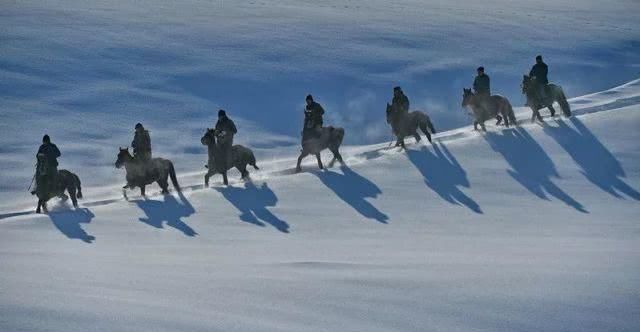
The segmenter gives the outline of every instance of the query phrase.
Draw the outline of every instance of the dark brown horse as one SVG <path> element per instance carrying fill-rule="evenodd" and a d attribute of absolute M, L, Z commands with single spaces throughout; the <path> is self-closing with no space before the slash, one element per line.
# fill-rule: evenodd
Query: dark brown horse
<path fill-rule="evenodd" d="M 571 116 L 570 106 L 561 86 L 554 84 L 549 84 L 543 87 L 544 93 L 538 91 L 540 88 L 535 80 L 535 77 L 530 77 L 527 75 L 523 75 L 523 80 L 521 84 L 522 92 L 527 98 L 527 104 L 531 109 L 533 114 L 531 120 L 533 122 L 537 119 L 542 122 L 543 120 L 539 112 L 539 110 L 546 107 L 550 110 L 551 116 L 555 116 L 556 111 L 553 106 L 553 102 L 558 102 L 564 115 L 567 117 Z"/>
<path fill-rule="evenodd" d="M 497 120 L 496 125 L 499 125 L 504 119 L 505 126 L 509 127 L 510 123 L 517 126 L 517 123 L 513 109 L 507 98 L 499 95 L 492 95 L 488 97 L 482 97 L 473 93 L 471 89 L 464 88 L 463 91 L 462 107 L 469 107 L 471 110 L 474 117 L 474 128 L 476 131 L 479 124 L 483 131 L 486 131 L 484 122 L 495 117 Z"/>
<path fill-rule="evenodd" d="M 421 139 L 417 129 L 420 129 L 426 136 L 428 141 L 431 142 L 431 134 L 435 134 L 436 131 L 428 115 L 420 111 L 402 112 L 395 110 L 391 105 L 387 103 L 386 112 L 386 117 L 387 123 L 391 125 L 393 132 L 397 138 L 396 146 L 400 146 L 405 149 L 404 138 L 411 136 L 415 138 L 418 143 Z"/>
<path fill-rule="evenodd" d="M 59 197 L 65 200 L 70 197 L 75 208 L 77 208 L 78 204 L 77 199 L 82 199 L 81 183 L 79 177 L 75 174 L 65 169 L 58 171 L 52 182 L 47 184 L 43 183 L 43 179 L 37 181 L 37 185 L 35 193 L 38 198 L 36 213 L 41 213 L 42 210 L 48 214 L 47 201 L 54 197 Z M 65 190 L 68 192 L 69 196 L 65 195 Z"/>
<path fill-rule="evenodd" d="M 250 177 L 246 166 L 251 165 L 254 169 L 258 170 L 259 168 L 256 163 L 256 159 L 252 150 L 241 145 L 233 145 L 231 148 L 231 163 L 223 162 L 226 154 L 220 147 L 226 146 L 224 140 L 229 138 L 225 135 L 217 135 L 214 129 L 207 128 L 206 132 L 201 139 L 201 143 L 208 146 L 208 163 L 206 166 L 208 171 L 205 175 L 205 186 L 208 186 L 210 177 L 218 173 L 222 174 L 224 184 L 228 185 L 227 171 L 234 167 L 240 171 L 242 180 Z"/>
<path fill-rule="evenodd" d="M 139 186 L 142 196 L 145 196 L 145 186 L 155 182 L 161 187 L 163 195 L 168 193 L 168 178 L 170 177 L 174 187 L 177 191 L 181 191 L 178 183 L 173 163 L 169 160 L 161 158 L 153 158 L 148 162 L 144 162 L 137 160 L 129 153 L 128 148 L 120 148 L 115 165 L 116 168 L 125 167 L 127 184 L 123 187 L 123 193 L 126 198 L 126 189 L 133 189 Z"/>

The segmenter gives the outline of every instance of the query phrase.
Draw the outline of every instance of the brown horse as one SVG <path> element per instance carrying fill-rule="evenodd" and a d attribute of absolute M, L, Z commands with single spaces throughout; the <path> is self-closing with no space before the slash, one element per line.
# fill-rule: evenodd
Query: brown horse
<path fill-rule="evenodd" d="M 544 92 L 539 91 L 540 88 L 535 80 L 535 77 L 530 77 L 527 75 L 523 75 L 523 80 L 521 85 L 522 93 L 527 97 L 527 104 L 531 109 L 533 114 L 531 120 L 533 122 L 537 119 L 542 122 L 543 120 L 539 112 L 539 110 L 546 107 L 550 110 L 551 116 L 555 116 L 556 111 L 553 107 L 553 102 L 558 102 L 564 115 L 567 117 L 571 116 L 570 106 L 562 88 L 558 85 L 554 84 L 550 84 L 543 86 Z"/>
<path fill-rule="evenodd" d="M 426 136 L 428 141 L 431 142 L 431 134 L 435 134 L 436 131 L 428 115 L 420 111 L 402 112 L 394 109 L 391 105 L 387 103 L 386 112 L 386 122 L 391 125 L 393 132 L 397 138 L 396 146 L 400 146 L 405 149 L 404 138 L 411 136 L 415 138 L 417 142 L 422 141 L 418 131 L 419 128 Z"/>
<path fill-rule="evenodd" d="M 479 124 L 483 131 L 486 131 L 484 122 L 492 118 L 496 118 L 497 120 L 496 125 L 499 125 L 504 119 L 505 126 L 509 128 L 510 122 L 515 125 L 517 124 L 513 108 L 507 98 L 499 95 L 493 95 L 488 98 L 479 96 L 473 93 L 471 89 L 464 88 L 463 91 L 462 107 L 469 107 L 474 115 L 474 128 L 476 131 Z"/>
<path fill-rule="evenodd" d="M 177 192 L 181 190 L 179 185 L 177 179 L 173 163 L 169 160 L 161 158 L 153 158 L 148 162 L 144 162 L 137 160 L 129 153 L 128 148 L 120 148 L 115 165 L 116 168 L 125 167 L 127 184 L 123 187 L 123 193 L 126 198 L 126 189 L 133 189 L 139 186 L 142 196 L 145 196 L 145 186 L 155 182 L 161 187 L 163 195 L 168 193 L 168 178 L 170 177 L 173 185 Z"/>

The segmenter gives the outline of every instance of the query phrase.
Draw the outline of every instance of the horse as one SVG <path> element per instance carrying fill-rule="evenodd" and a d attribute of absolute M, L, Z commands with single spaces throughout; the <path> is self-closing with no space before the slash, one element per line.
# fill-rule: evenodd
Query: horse
<path fill-rule="evenodd" d="M 201 139 L 201 143 L 208 146 L 208 163 L 205 167 L 209 170 L 205 175 L 205 186 L 209 186 L 209 178 L 218 173 L 222 174 L 224 185 L 228 185 L 227 171 L 234 167 L 241 173 L 241 179 L 245 180 L 249 178 L 249 173 L 247 169 L 247 165 L 251 165 L 254 169 L 258 170 L 259 168 L 256 163 L 256 159 L 252 150 L 242 145 L 233 145 L 231 148 L 231 163 L 222 162 L 226 156 L 222 148 L 232 136 L 226 135 L 217 135 L 214 129 L 208 128 Z"/>
<path fill-rule="evenodd" d="M 558 102 L 564 115 L 567 117 L 571 116 L 570 106 L 561 86 L 554 84 L 547 84 L 544 88 L 546 93 L 542 97 L 537 90 L 537 85 L 535 77 L 531 77 L 527 75 L 523 75 L 523 80 L 521 86 L 522 92 L 527 98 L 527 104 L 531 109 L 533 114 L 532 115 L 531 122 L 533 122 L 537 119 L 542 122 L 544 122 L 539 112 L 539 110 L 546 107 L 550 110 L 551 116 L 555 116 L 556 111 L 553 107 L 553 102 Z"/>
<path fill-rule="evenodd" d="M 322 162 L 320 152 L 328 148 L 333 154 L 333 158 L 329 164 L 331 168 L 337 159 L 343 165 L 345 164 L 339 150 L 339 148 L 344 138 L 345 132 L 343 128 L 329 126 L 327 127 L 323 127 L 319 129 L 319 135 L 310 137 L 304 137 L 308 135 L 303 130 L 303 137 L 301 153 L 297 161 L 296 171 L 297 173 L 301 172 L 301 161 L 307 156 L 311 154 L 315 155 L 320 169 L 324 169 Z"/>
<path fill-rule="evenodd" d="M 37 184 L 35 194 L 38 198 L 36 213 L 41 213 L 41 207 L 45 213 L 48 213 L 47 202 L 50 198 L 57 197 L 66 200 L 70 197 L 72 201 L 74 208 L 78 207 L 77 199 L 82 199 L 81 181 L 77 175 L 67 170 L 62 169 L 58 171 L 53 184 L 47 185 L 41 182 L 42 180 L 37 181 Z M 65 195 L 65 190 L 68 192 L 69 196 Z"/>
<path fill-rule="evenodd" d="M 486 132 L 486 128 L 484 122 L 492 118 L 496 118 L 497 120 L 496 125 L 502 124 L 503 119 L 506 127 L 509 127 L 510 122 L 515 125 L 517 124 L 513 108 L 507 98 L 499 95 L 491 95 L 488 100 L 478 95 L 473 93 L 471 89 L 463 88 L 463 94 L 462 107 L 469 107 L 474 115 L 474 129 L 477 130 L 478 123 L 482 130 Z"/>
<path fill-rule="evenodd" d="M 405 149 L 404 138 L 410 136 L 414 136 L 417 142 L 421 141 L 421 136 L 417 133 L 418 127 L 426 136 L 428 141 L 431 142 L 431 134 L 435 134 L 436 131 L 428 115 L 420 111 L 404 112 L 395 111 L 392 106 L 387 103 L 386 112 L 386 122 L 391 125 L 393 132 L 397 138 L 396 146 L 400 146 Z"/>
<path fill-rule="evenodd" d="M 145 196 L 145 186 L 156 181 L 161 188 L 163 194 L 168 194 L 168 178 L 170 177 L 173 185 L 177 192 L 181 190 L 177 180 L 176 174 L 173 163 L 169 160 L 161 158 L 152 158 L 149 162 L 145 162 L 135 159 L 129 152 L 128 148 L 120 148 L 115 165 L 119 169 L 125 166 L 127 183 L 123 188 L 123 193 L 126 199 L 126 189 L 132 189 L 139 187 L 142 196 Z"/>

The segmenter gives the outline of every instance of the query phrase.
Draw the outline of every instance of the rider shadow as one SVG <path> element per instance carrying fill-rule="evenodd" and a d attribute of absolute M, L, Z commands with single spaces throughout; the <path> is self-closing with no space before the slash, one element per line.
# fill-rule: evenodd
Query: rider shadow
<path fill-rule="evenodd" d="M 81 208 L 80 209 L 60 211 L 61 212 L 50 212 L 48 215 L 55 227 L 69 239 L 79 239 L 86 243 L 92 243 L 95 239 L 95 237 L 88 234 L 81 226 L 81 224 L 88 224 L 95 216 L 88 208 Z"/>
<path fill-rule="evenodd" d="M 262 227 L 267 223 L 271 225 L 281 232 L 285 233 L 289 233 L 289 225 L 269 211 L 267 207 L 275 207 L 278 199 L 274 192 L 264 183 L 258 187 L 253 182 L 246 182 L 244 188 L 228 186 L 223 188 L 216 188 L 221 194 L 241 212 L 240 217 L 242 221 Z"/>
<path fill-rule="evenodd" d="M 553 196 L 579 211 L 583 213 L 589 212 L 577 201 L 552 182 L 552 178 L 560 178 L 554 163 L 538 143 L 522 128 L 507 130 L 503 130 L 501 135 L 489 131 L 484 137 L 493 150 L 501 154 L 512 168 L 506 171 L 518 182 L 533 194 L 542 199 L 549 200 L 547 194 Z"/>
<path fill-rule="evenodd" d="M 350 168 L 346 166 L 341 166 L 342 174 L 327 170 L 323 172 L 313 173 L 330 189 L 340 198 L 351 206 L 364 217 L 375 220 L 381 223 L 387 224 L 389 217 L 380 211 L 365 199 L 368 197 L 375 198 L 382 192 L 379 187 L 369 180 L 355 172 Z"/>
<path fill-rule="evenodd" d="M 470 184 L 465 171 L 444 144 L 442 142 L 433 144 L 434 154 L 428 148 L 423 146 L 420 150 L 406 150 L 408 158 L 422 174 L 426 185 L 434 191 L 443 199 L 452 204 L 465 206 L 476 213 L 482 214 L 483 213 L 478 203 L 461 191 L 458 186 L 470 188 Z"/>
<path fill-rule="evenodd" d="M 195 210 L 188 200 L 179 192 L 180 203 L 178 202 L 174 196 L 169 194 L 163 196 L 164 201 L 146 199 L 135 201 L 139 208 L 143 210 L 147 217 L 145 218 L 139 218 L 140 221 L 156 228 L 164 228 L 163 223 L 165 220 L 167 225 L 181 231 L 184 235 L 192 237 L 198 233 L 180 219 L 187 217 L 195 213 Z"/>
<path fill-rule="evenodd" d="M 617 198 L 625 198 L 619 193 L 623 193 L 636 200 L 640 200 L 640 193 L 622 180 L 626 175 L 620 163 L 614 156 L 586 126 L 578 119 L 574 117 L 569 119 L 575 128 L 571 128 L 564 120 L 557 120 L 558 127 L 545 126 L 544 131 L 555 139 L 559 145 L 563 148 L 582 169 L 581 173 L 591 182 L 606 192 Z"/>

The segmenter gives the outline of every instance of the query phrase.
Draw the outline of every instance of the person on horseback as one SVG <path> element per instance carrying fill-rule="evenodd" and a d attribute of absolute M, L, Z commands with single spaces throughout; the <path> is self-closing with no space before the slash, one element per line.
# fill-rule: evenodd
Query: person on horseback
<path fill-rule="evenodd" d="M 391 105 L 391 109 L 393 113 L 392 122 L 395 123 L 404 115 L 406 115 L 409 111 L 410 103 L 408 97 L 404 93 L 400 86 L 393 87 L 393 96 Z M 392 129 L 396 126 L 392 124 Z M 393 129 L 396 135 L 395 130 Z"/>
<path fill-rule="evenodd" d="M 237 132 L 237 129 L 234 123 L 226 114 L 224 110 L 220 109 L 218 113 L 218 120 L 215 126 L 215 135 L 219 143 L 218 146 L 223 157 L 224 157 L 225 165 L 222 165 L 223 167 L 231 163 L 232 163 L 232 154 L 233 140 L 234 136 Z"/>
<path fill-rule="evenodd" d="M 474 93 L 477 95 L 486 99 L 491 96 L 490 87 L 490 78 L 485 72 L 485 68 L 481 66 L 477 68 L 477 75 L 474 80 L 473 85 Z"/>
<path fill-rule="evenodd" d="M 131 146 L 133 149 L 134 157 L 139 161 L 144 162 L 148 162 L 152 160 L 152 155 L 151 142 L 149 132 L 145 129 L 141 123 L 137 123 L 135 127 L 135 134 Z"/>
<path fill-rule="evenodd" d="M 537 92 L 538 98 L 541 100 L 546 97 L 546 87 L 549 82 L 548 79 L 548 66 L 544 63 L 541 54 L 536 57 L 536 63 L 530 71 L 529 75 L 531 78 L 535 78 L 535 88 Z"/>
<path fill-rule="evenodd" d="M 325 111 L 322 106 L 318 103 L 314 101 L 313 97 L 310 93 L 306 98 L 306 106 L 304 112 L 305 116 L 303 130 L 303 141 L 307 138 L 320 136 L 323 123 L 323 116 Z"/>
<path fill-rule="evenodd" d="M 48 193 L 56 182 L 57 170 L 58 163 L 57 158 L 61 157 L 61 153 L 55 144 L 51 143 L 49 135 L 44 134 L 42 141 L 42 145 L 40 146 L 36 155 L 37 161 L 36 176 L 35 174 L 36 182 L 36 188 L 31 192 L 34 196 L 39 190 L 44 193 Z"/>

